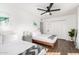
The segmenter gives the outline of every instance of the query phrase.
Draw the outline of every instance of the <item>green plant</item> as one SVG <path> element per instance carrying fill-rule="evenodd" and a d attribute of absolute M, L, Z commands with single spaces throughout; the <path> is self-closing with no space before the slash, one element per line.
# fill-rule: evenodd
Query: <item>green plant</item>
<path fill-rule="evenodd" d="M 71 40 L 73 40 L 74 35 L 75 37 L 75 31 L 76 33 L 75 29 L 70 29 L 72 30 L 68 32 L 70 37 L 71 37 Z"/>

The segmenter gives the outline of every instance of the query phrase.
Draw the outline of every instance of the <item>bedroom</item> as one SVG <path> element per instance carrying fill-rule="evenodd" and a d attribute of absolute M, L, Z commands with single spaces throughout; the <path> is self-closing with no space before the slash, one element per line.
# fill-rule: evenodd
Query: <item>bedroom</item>
<path fill-rule="evenodd" d="M 42 36 L 40 37 L 37 43 L 40 42 L 40 44 L 43 44 L 47 46 L 50 45 L 52 46 L 54 44 L 52 44 L 53 42 L 56 43 L 56 41 L 60 41 L 57 39 L 60 39 L 66 41 L 72 42 L 74 41 L 77 43 L 74 43 L 76 48 L 79 48 L 79 40 L 77 39 L 76 38 L 77 42 L 74 40 L 71 40 L 71 38 L 68 33 L 72 29 L 78 30 L 78 22 L 79 16 L 78 18 L 79 12 L 79 6 L 78 8 L 79 4 L 77 3 L 54 3 L 51 8 L 51 10 L 54 9 L 60 9 L 60 11 L 56 11 L 52 12 L 51 11 L 52 15 L 50 15 L 50 12 L 46 13 L 42 15 L 39 15 L 44 12 L 42 11 L 37 9 L 37 8 L 41 8 L 47 10 L 47 8 L 45 7 L 50 6 L 50 3 L 0 3 L 0 40 L 1 38 L 0 42 L 1 46 L 0 47 L 1 48 L 0 51 L 1 56 L 2 54 L 4 55 L 8 54 L 8 55 L 12 54 L 15 55 L 23 52 L 27 49 L 34 45 L 33 43 L 32 45 L 32 40 L 33 39 L 35 38 L 32 38 L 31 37 L 32 33 L 34 36 L 38 35 L 36 36 L 40 36 L 40 30 L 43 34 L 48 34 L 46 37 L 46 35 L 43 36 L 43 38 L 41 38 Z M 48 40 L 47 36 L 50 37 L 48 36 L 52 35 L 56 36 L 55 39 L 55 40 L 51 41 L 53 40 Z M 21 42 L 22 39 L 21 39 L 24 34 L 27 37 L 24 37 L 25 41 Z M 18 49 L 13 49 L 16 47 L 18 46 L 16 45 L 19 45 Z M 24 48 L 19 50 L 21 51 L 18 51 L 19 48 L 23 47 Z M 9 18 L 5 20 L 9 21 L 6 21 L 4 20 L 5 18 L 5 17 Z M 51 51 L 48 53 L 53 54 Z M 31 43 L 26 42 L 29 41 L 31 42 Z M 61 43 L 58 43 L 62 45 L 62 41 Z M 43 41 L 39 41 L 40 39 Z M 61 52 L 56 53 L 58 54 Z M 25 38 L 29 37 L 28 38 L 28 39 Z M 37 39 L 39 38 L 37 37 L 36 37 Z M 44 39 L 46 39 L 46 40 L 42 40 Z M 30 46 L 27 46 L 28 44 Z M 52 50 L 54 48 L 53 46 Z M 78 54 L 79 54 L 79 53 L 77 50 Z M 75 37 L 73 38 L 75 39 Z M 15 46 L 14 44 L 15 42 Z M 26 43 L 27 45 L 25 45 Z M 70 53 L 69 51 L 68 53 Z M 24 54 L 26 53 L 22 53 Z M 71 54 L 73 54 L 72 52 Z M 44 53 L 45 55 L 45 52 Z"/>

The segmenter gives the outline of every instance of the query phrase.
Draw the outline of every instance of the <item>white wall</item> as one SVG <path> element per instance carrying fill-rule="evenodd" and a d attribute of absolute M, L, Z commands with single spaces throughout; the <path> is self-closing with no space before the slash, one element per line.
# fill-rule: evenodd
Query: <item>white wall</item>
<path fill-rule="evenodd" d="M 78 29 L 77 35 L 76 44 L 76 48 L 78 48 L 79 50 L 79 8 L 78 6 L 77 12 L 77 16 L 78 22 L 77 21 L 78 24 L 77 30 Z"/>
<path fill-rule="evenodd" d="M 75 28 L 76 30 L 77 26 L 77 15 L 75 14 L 71 14 L 73 15 L 69 15 L 58 17 L 53 17 L 50 19 L 45 19 L 44 22 L 44 33 L 46 33 L 53 34 L 58 36 L 58 38 L 67 39 L 65 40 L 70 40 L 70 37 L 68 35 L 68 31 L 70 31 L 70 29 Z"/>
<path fill-rule="evenodd" d="M 18 7 L 18 4 L 0 4 L 0 16 L 8 16 L 9 17 L 9 21 L 8 26 L 9 24 L 9 29 L 13 30 L 14 31 L 31 31 L 36 30 L 39 26 L 39 19 L 33 15 L 32 14 L 28 14 L 30 13 L 26 10 L 22 9 Z M 38 26 L 36 28 L 33 24 L 33 22 L 37 22 L 38 24 Z"/>

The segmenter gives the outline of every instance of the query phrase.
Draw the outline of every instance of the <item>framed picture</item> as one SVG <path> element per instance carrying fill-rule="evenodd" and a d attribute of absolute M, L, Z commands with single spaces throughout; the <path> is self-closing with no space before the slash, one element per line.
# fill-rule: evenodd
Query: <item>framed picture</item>
<path fill-rule="evenodd" d="M 7 23 L 9 22 L 9 17 L 1 16 L 0 17 L 0 24 Z"/>

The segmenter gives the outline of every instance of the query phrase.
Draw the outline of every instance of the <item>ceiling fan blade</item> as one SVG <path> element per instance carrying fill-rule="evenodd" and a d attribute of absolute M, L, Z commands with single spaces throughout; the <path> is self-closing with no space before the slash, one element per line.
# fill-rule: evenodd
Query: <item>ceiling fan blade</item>
<path fill-rule="evenodd" d="M 37 10 L 46 11 L 46 10 L 38 8 L 37 9 Z"/>
<path fill-rule="evenodd" d="M 50 3 L 49 7 L 47 8 L 51 9 L 51 8 L 54 3 Z"/>
<path fill-rule="evenodd" d="M 48 12 L 45 12 L 40 15 L 42 15 Z"/>
<path fill-rule="evenodd" d="M 55 10 L 50 10 L 50 12 L 55 11 L 60 11 L 62 9 L 53 9 Z"/>

